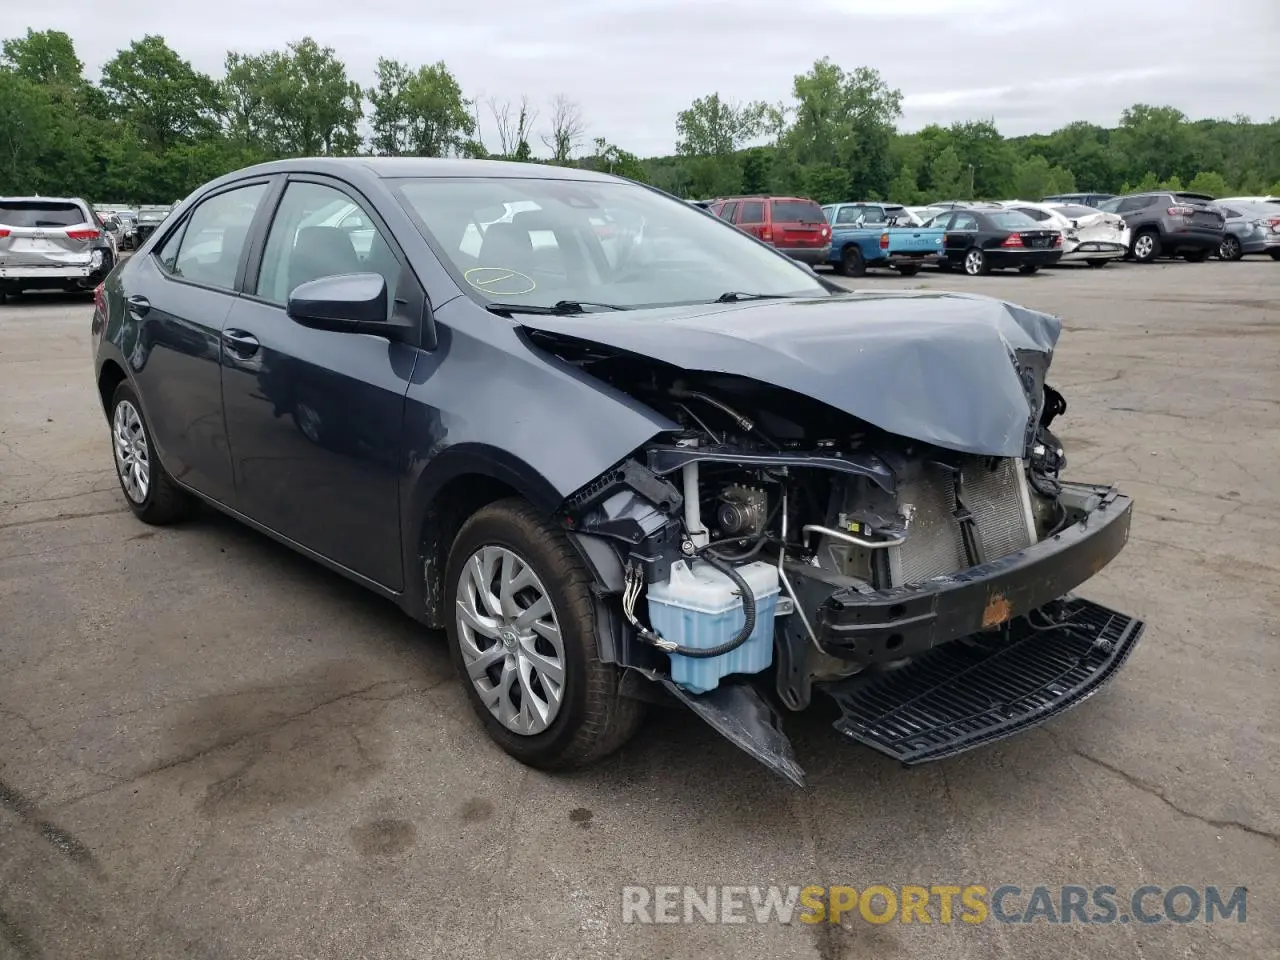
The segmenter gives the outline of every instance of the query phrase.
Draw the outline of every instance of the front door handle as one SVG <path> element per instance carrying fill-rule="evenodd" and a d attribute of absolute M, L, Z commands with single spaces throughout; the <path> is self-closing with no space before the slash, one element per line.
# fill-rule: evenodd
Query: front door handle
<path fill-rule="evenodd" d="M 222 338 L 224 343 L 231 352 L 242 358 L 252 357 L 260 349 L 260 343 L 254 336 L 243 330 L 231 329 L 223 331 Z"/>
<path fill-rule="evenodd" d="M 150 305 L 149 301 L 146 297 L 139 295 L 132 295 L 127 298 L 128 308 L 130 312 L 139 316 L 144 316 L 150 311 Z"/>

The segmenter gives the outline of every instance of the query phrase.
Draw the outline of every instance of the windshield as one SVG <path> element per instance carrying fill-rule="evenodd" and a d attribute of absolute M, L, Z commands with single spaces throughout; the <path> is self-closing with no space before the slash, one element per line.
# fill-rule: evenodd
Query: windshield
<path fill-rule="evenodd" d="M 772 205 L 772 223 L 815 223 L 820 224 L 826 221 L 822 210 L 817 203 L 811 200 L 773 200 Z"/>
<path fill-rule="evenodd" d="M 395 191 L 445 257 L 465 289 L 486 303 L 553 307 L 562 301 L 627 308 L 713 301 L 725 294 L 810 297 L 827 296 L 827 291 L 812 274 L 740 231 L 677 200 L 631 183 L 544 179 L 456 179 L 396 180 Z"/>
<path fill-rule="evenodd" d="M 0 222 L 9 226 L 31 228 L 72 226 L 87 222 L 84 212 L 76 204 L 42 201 L 5 201 L 0 204 Z"/>

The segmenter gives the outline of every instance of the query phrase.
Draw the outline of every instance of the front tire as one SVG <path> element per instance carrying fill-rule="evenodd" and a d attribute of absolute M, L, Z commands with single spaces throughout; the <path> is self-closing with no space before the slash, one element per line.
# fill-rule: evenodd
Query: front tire
<path fill-rule="evenodd" d="M 111 402 L 110 419 L 113 451 L 117 475 L 127 503 L 136 516 L 144 522 L 153 525 L 166 525 L 190 516 L 193 505 L 192 497 L 173 481 L 158 457 L 137 396 L 127 380 L 117 386 Z"/>
<path fill-rule="evenodd" d="M 485 506 L 466 521 L 451 547 L 446 573 L 447 630 L 451 654 L 472 706 L 493 741 L 526 765 L 549 770 L 577 768 L 591 763 L 620 748 L 638 727 L 644 708 L 639 701 L 620 695 L 621 669 L 599 658 L 590 574 L 562 530 L 523 500 L 512 498 Z"/>
<path fill-rule="evenodd" d="M 859 248 L 853 244 L 843 250 L 836 271 L 843 276 L 864 276 L 866 272 L 865 262 Z"/>
<path fill-rule="evenodd" d="M 1149 263 L 1155 260 L 1161 254 L 1161 245 L 1158 235 L 1153 231 L 1148 230 L 1140 233 L 1134 238 L 1131 252 L 1135 260 L 1140 263 Z"/>
<path fill-rule="evenodd" d="M 963 268 L 965 273 L 970 276 L 988 275 L 991 270 L 990 264 L 981 248 L 973 247 L 966 252 L 963 262 Z"/>

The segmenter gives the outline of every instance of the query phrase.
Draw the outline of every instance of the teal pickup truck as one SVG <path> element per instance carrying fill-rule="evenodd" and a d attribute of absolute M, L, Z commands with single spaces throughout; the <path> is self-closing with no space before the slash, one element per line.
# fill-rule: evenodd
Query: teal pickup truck
<path fill-rule="evenodd" d="M 828 262 L 843 276 L 862 276 L 868 267 L 882 267 L 894 269 L 904 276 L 915 276 L 924 265 L 936 265 L 944 249 L 942 229 L 918 226 L 913 216 L 901 205 L 877 202 L 827 204 L 822 209 L 832 229 L 831 250 Z"/>

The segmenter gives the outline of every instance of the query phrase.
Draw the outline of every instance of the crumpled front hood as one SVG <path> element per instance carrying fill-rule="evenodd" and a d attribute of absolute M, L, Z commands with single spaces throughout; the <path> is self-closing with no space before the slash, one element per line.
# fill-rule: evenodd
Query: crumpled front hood
<path fill-rule="evenodd" d="M 1033 419 L 1039 416 L 1044 375 L 1062 327 L 1059 318 L 987 297 L 966 294 L 861 292 L 846 296 L 800 300 L 759 301 L 687 308 L 556 316 L 515 315 L 524 328 L 577 339 L 652 358 L 683 369 L 743 376 L 806 395 L 891 433 L 967 453 L 1014 457 L 1023 456 Z"/>

